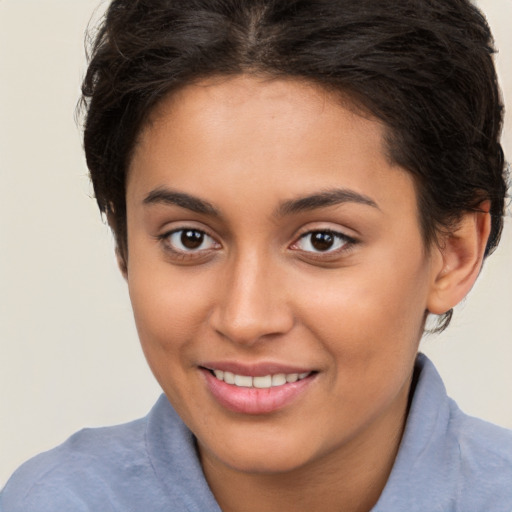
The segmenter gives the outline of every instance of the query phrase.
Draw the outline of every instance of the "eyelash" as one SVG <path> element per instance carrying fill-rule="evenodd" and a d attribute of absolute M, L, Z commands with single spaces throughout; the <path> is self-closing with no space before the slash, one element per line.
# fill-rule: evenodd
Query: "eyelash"
<path fill-rule="evenodd" d="M 329 229 L 314 229 L 316 230 L 311 230 L 304 233 L 289 247 L 296 248 L 300 251 L 316 258 L 323 258 L 340 254 L 348 251 L 354 247 L 359 241 L 340 232 Z M 314 249 L 311 237 L 315 235 L 321 235 L 324 239 L 331 236 L 333 245 L 339 245 L 332 250 L 330 246 L 324 250 L 308 250 L 300 249 L 298 246 L 301 241 L 310 237 L 309 245 Z"/>
<path fill-rule="evenodd" d="M 191 227 L 181 227 L 183 228 L 176 229 L 158 236 L 157 238 L 162 244 L 165 250 L 169 252 L 175 257 L 179 257 L 180 259 L 195 258 L 205 255 L 205 252 L 218 248 L 220 245 L 215 239 L 203 230 Z M 199 235 L 202 239 L 199 248 L 205 241 L 205 239 L 210 239 L 215 247 L 204 249 L 197 248 L 191 249 L 177 249 L 171 241 L 173 236 L 181 233 L 181 238 L 187 232 L 194 233 L 195 235 Z M 183 246 L 183 240 L 179 241 Z"/>
<path fill-rule="evenodd" d="M 182 260 L 203 257 L 210 253 L 210 251 L 219 249 L 222 245 L 213 237 L 203 230 L 192 227 L 182 227 L 156 236 L 166 251 L 172 254 L 174 258 L 178 258 Z M 324 259 L 339 255 L 348 251 L 354 247 L 359 241 L 340 232 L 329 229 L 316 229 L 310 230 L 300 235 L 297 240 L 289 246 L 290 249 L 299 251 L 311 258 L 318 259 Z M 324 250 L 315 250 L 310 238 L 309 244 L 314 250 L 300 249 L 299 245 L 302 241 L 315 235 L 320 235 L 324 238 L 332 237 L 332 242 L 334 246 L 339 245 L 333 249 L 329 246 Z M 193 233 L 201 238 L 198 248 L 180 249 L 175 247 L 176 242 L 183 244 L 182 236 L 187 232 Z M 206 239 L 211 240 L 211 247 L 204 249 L 199 248 L 204 244 Z M 172 237 L 181 233 L 181 240 L 171 243 Z"/>

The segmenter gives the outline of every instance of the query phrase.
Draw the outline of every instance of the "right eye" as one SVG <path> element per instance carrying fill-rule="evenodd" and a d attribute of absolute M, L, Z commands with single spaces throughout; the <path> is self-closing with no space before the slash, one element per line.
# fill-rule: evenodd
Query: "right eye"
<path fill-rule="evenodd" d="M 191 255 L 205 251 L 218 248 L 219 244 L 210 236 L 203 231 L 192 228 L 182 228 L 163 235 L 160 237 L 163 241 L 167 249 L 171 250 L 172 252 L 179 253 L 186 255 Z"/>

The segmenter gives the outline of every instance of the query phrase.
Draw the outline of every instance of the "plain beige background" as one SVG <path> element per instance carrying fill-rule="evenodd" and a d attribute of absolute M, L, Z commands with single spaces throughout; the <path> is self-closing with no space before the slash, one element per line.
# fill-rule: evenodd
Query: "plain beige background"
<path fill-rule="evenodd" d="M 32 455 L 60 443 L 80 427 L 120 423 L 146 414 L 160 392 L 146 365 L 137 340 L 125 286 L 115 266 L 111 235 L 102 223 L 89 186 L 74 110 L 84 69 L 83 33 L 99 0 L 0 0 L 0 463 L 0 487 L 19 464 Z M 488 261 L 478 283 L 465 304 L 457 310 L 454 323 L 444 335 L 427 339 L 422 347 L 435 361 L 451 394 L 467 412 L 512 428 L 512 220 L 509 215 L 501 247 Z M 512 34 L 507 24 L 512 17 L 512 0 L 481 0 L 502 53 L 497 58 L 506 100 L 512 104 Z M 511 121 L 509 116 L 504 139 L 506 153 L 512 154 Z"/>

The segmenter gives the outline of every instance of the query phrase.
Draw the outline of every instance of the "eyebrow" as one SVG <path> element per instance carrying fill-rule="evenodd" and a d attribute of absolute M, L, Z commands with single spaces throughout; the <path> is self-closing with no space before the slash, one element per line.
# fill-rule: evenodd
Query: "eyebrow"
<path fill-rule="evenodd" d="M 144 199 L 143 204 L 148 205 L 158 204 L 173 205 L 201 214 L 209 215 L 217 217 L 221 216 L 219 211 L 209 202 L 189 194 L 175 191 L 165 188 L 157 188 L 149 193 Z"/>
<path fill-rule="evenodd" d="M 365 205 L 379 209 L 377 203 L 369 197 L 348 189 L 333 189 L 283 202 L 276 210 L 276 216 L 284 216 L 293 214 L 350 202 Z M 209 215 L 221 218 L 220 211 L 209 202 L 192 195 L 186 193 L 174 191 L 166 188 L 157 188 L 149 193 L 142 202 L 146 205 L 161 204 L 178 206 L 200 214 Z"/>
<path fill-rule="evenodd" d="M 369 197 L 348 189 L 333 189 L 330 190 L 284 202 L 277 210 L 277 216 L 284 216 L 292 214 L 336 205 L 346 203 L 356 203 L 366 205 L 378 209 L 380 209 L 375 201 Z"/>

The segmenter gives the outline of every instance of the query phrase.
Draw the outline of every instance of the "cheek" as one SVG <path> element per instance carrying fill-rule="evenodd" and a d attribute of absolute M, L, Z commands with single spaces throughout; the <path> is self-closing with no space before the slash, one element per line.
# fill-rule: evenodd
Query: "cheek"
<path fill-rule="evenodd" d="M 369 364 L 373 361 L 397 360 L 397 356 L 409 355 L 415 352 L 421 335 L 425 313 L 428 282 L 426 267 L 420 254 L 405 262 L 395 255 L 391 254 L 386 258 L 378 258 L 372 263 L 339 270 L 333 275 L 328 276 L 315 288 L 319 291 L 312 296 L 302 296 L 301 308 L 305 324 L 325 345 L 334 358 L 351 367 L 358 364 Z M 301 289 L 312 289 L 307 284 L 303 283 Z"/>
<path fill-rule="evenodd" d="M 197 338 L 197 333 L 203 326 L 208 315 L 209 302 L 208 281 L 192 272 L 173 272 L 171 266 L 165 263 L 152 262 L 146 265 L 134 263 L 129 270 L 129 289 L 136 325 L 143 348 L 149 359 L 152 352 L 163 353 L 175 353 L 183 349 L 187 342 Z"/>
<path fill-rule="evenodd" d="M 415 299 L 415 293 L 421 294 L 421 284 L 414 277 L 421 277 L 415 272 L 410 273 L 398 272 L 371 272 L 367 269 L 364 273 L 353 272 L 350 279 L 329 279 L 324 283 L 323 292 L 316 294 L 314 300 L 304 300 L 302 306 L 304 324 L 319 342 L 330 359 L 331 371 L 326 373 L 327 387 L 330 391 L 330 402 L 339 404 L 341 417 L 350 411 L 350 418 L 342 420 L 356 423 L 363 418 L 367 419 L 383 410 L 406 391 L 421 335 L 424 313 L 422 301 Z M 334 415 L 332 428 L 336 428 L 336 421 L 340 420 L 339 415 Z"/>
<path fill-rule="evenodd" d="M 171 272 L 169 265 L 154 263 L 139 267 L 131 265 L 129 279 L 129 290 L 137 329 L 141 345 L 148 364 L 157 381 L 182 417 L 187 418 L 190 398 L 196 391 L 189 386 L 183 388 L 183 383 L 190 382 L 190 376 L 197 371 L 193 363 L 197 348 L 198 340 L 204 339 L 203 330 L 208 313 L 207 293 L 200 293 L 201 286 L 196 278 L 180 279 L 180 274 Z M 203 278 L 202 286 L 204 291 L 205 285 Z"/>

